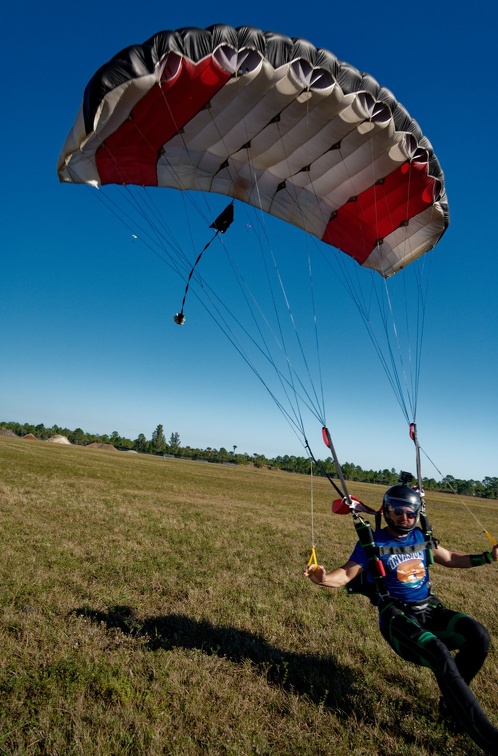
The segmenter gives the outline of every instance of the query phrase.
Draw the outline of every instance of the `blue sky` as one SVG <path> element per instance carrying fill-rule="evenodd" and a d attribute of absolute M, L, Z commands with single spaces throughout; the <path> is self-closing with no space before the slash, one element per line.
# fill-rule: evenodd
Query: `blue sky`
<path fill-rule="evenodd" d="M 183 298 L 184 282 L 100 202 L 93 188 L 58 184 L 55 161 L 78 110 L 85 85 L 97 68 L 123 47 L 143 41 L 159 30 L 219 23 L 254 26 L 304 38 L 371 74 L 406 106 L 431 141 L 445 173 L 451 216 L 450 228 L 430 258 L 417 420 L 421 445 L 438 469 L 423 458 L 423 474 L 440 478 L 439 473 L 475 479 L 498 475 L 498 350 L 497 245 L 494 232 L 497 103 L 492 90 L 498 13 L 492 0 L 465 6 L 419 2 L 415 10 L 385 2 L 336 3 L 313 7 L 307 16 L 303 5 L 256 2 L 245 6 L 219 2 L 180 5 L 90 0 L 82 6 L 59 2 L 12 4 L 3 16 L 4 116 L 1 122 L 3 166 L 3 253 L 0 259 L 0 354 L 0 419 L 81 428 L 89 432 L 149 437 L 160 422 L 168 435 L 178 431 L 183 445 L 219 447 L 269 455 L 304 453 L 303 446 L 267 391 L 193 295 L 187 302 L 185 327 L 177 328 L 172 319 Z M 353 304 L 333 274 L 318 277 L 317 294 L 325 305 L 321 328 L 321 350 L 326 416 L 340 459 L 371 468 L 413 469 L 414 455 L 405 420 Z M 258 242 L 257 221 L 246 208 L 236 209 L 236 223 L 224 238 L 228 252 L 215 242 L 203 258 L 201 273 L 234 308 L 238 307 L 230 279 L 228 253 L 250 261 Z M 182 221 L 183 198 L 164 191 L 160 203 L 170 220 L 178 217 L 178 233 L 192 262 L 211 234 L 197 211 Z M 269 221 L 272 248 L 287 261 L 289 290 L 294 288 L 298 253 L 309 243 L 293 230 Z M 315 456 L 325 457 L 320 422 L 306 418 L 306 432 Z M 226 203 L 218 196 L 203 212 L 209 223 Z M 312 338 L 305 324 L 302 332 L 307 344 Z"/>

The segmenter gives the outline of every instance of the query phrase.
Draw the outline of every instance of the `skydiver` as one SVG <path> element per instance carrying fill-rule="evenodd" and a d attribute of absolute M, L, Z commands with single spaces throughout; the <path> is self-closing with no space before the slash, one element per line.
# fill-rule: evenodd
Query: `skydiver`
<path fill-rule="evenodd" d="M 373 600 L 378 605 L 380 631 L 386 641 L 402 659 L 430 668 L 435 674 L 442 695 L 439 708 L 441 714 L 460 726 L 487 754 L 498 754 L 498 730 L 489 722 L 469 686 L 486 659 L 491 638 L 486 628 L 471 617 L 447 608 L 432 592 L 429 578 L 426 536 L 420 526 L 420 494 L 404 484 L 390 487 L 384 496 L 381 510 L 386 523 L 384 528 L 378 527 L 374 534 L 375 548 L 383 547 L 383 553 L 377 554 L 385 567 L 385 576 L 381 580 L 381 587 Z M 322 566 L 308 566 L 304 573 L 313 583 L 325 588 L 339 588 L 347 585 L 365 571 L 370 585 L 376 582 L 369 572 L 371 561 L 359 540 L 348 561 L 340 567 L 329 572 Z M 448 568 L 469 568 L 498 562 L 498 544 L 490 551 L 476 556 L 448 550 L 434 540 L 433 554 L 435 563 Z M 459 650 L 454 658 L 451 650 Z"/>

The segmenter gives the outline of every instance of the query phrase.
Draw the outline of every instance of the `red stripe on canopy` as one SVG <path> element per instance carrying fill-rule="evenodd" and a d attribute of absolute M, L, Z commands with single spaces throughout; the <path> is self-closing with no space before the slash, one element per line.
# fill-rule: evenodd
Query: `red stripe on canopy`
<path fill-rule="evenodd" d="M 196 64 L 186 59 L 180 59 L 180 68 L 177 75 L 150 89 L 132 110 L 130 116 L 97 150 L 96 161 L 101 183 L 131 184 L 153 186 L 157 185 L 157 163 L 163 145 L 167 142 L 223 87 L 231 75 L 221 68 L 211 56 Z"/>
<path fill-rule="evenodd" d="M 405 163 L 385 178 L 382 183 L 376 184 L 348 202 L 333 214 L 321 239 L 347 253 L 361 264 L 365 262 L 378 242 L 433 204 L 435 179 L 428 175 L 428 162 Z"/>

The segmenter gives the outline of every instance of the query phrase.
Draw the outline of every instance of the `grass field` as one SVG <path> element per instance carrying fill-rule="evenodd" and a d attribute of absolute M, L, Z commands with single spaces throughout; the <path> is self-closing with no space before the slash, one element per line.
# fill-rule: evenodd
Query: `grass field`
<path fill-rule="evenodd" d="M 430 672 L 401 662 L 378 633 L 376 613 L 365 598 L 317 588 L 301 575 L 311 546 L 310 478 L 276 471 L 215 465 L 0 437 L 1 550 L 0 563 L 0 754 L 102 755 L 141 754 L 298 754 L 343 756 L 351 754 L 480 754 L 467 736 L 451 734 L 437 719 L 438 689 Z M 435 591 L 451 607 L 464 610 L 486 624 L 494 638 L 493 648 L 473 687 L 490 719 L 498 726 L 498 627 L 497 596 L 498 564 L 471 570 L 432 569 Z M 315 478 L 312 484 L 318 559 L 330 569 L 346 561 L 356 539 L 350 518 L 329 515 L 333 491 L 328 481 Z M 431 493 L 427 504 L 435 532 L 447 547 L 477 553 L 489 546 L 475 521 L 455 496 Z M 479 520 L 493 533 L 498 533 L 498 502 L 468 500 Z M 351 493 L 372 505 L 378 505 L 384 489 L 366 484 L 351 484 Z"/>

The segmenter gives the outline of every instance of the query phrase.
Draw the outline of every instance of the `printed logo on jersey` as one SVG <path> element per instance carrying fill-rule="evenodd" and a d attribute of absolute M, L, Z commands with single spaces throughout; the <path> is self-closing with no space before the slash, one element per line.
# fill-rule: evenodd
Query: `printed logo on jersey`
<path fill-rule="evenodd" d="M 389 569 L 396 572 L 397 579 L 407 587 L 412 588 L 418 588 L 423 584 L 426 577 L 426 570 L 423 557 L 423 552 L 419 552 L 411 555 L 401 554 L 392 555 L 388 560 L 387 564 Z"/>

